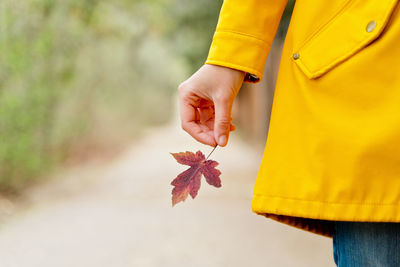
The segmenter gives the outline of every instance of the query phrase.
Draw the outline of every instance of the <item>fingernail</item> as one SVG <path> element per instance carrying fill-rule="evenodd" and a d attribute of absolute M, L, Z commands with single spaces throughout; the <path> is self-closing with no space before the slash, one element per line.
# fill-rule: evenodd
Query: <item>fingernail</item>
<path fill-rule="evenodd" d="M 224 146 L 226 142 L 227 139 L 225 135 L 223 135 L 219 137 L 218 142 L 220 146 Z"/>

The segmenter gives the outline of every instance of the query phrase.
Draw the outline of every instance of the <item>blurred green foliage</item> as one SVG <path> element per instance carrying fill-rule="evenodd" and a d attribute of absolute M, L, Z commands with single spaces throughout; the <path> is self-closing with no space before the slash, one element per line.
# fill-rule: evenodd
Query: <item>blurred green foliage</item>
<path fill-rule="evenodd" d="M 15 192 L 34 178 L 44 174 L 50 167 L 64 159 L 87 142 L 102 144 L 108 142 L 116 142 L 124 136 L 131 139 L 145 126 L 165 122 L 170 117 L 173 102 L 171 95 L 176 89 L 177 85 L 185 76 L 185 65 L 182 59 L 173 54 L 171 42 L 166 34 L 173 21 L 169 14 L 165 12 L 168 2 L 160 0 L 145 1 L 111 0 L 26 0 L 22 1 L 2 0 L 0 4 L 0 191 Z"/>
<path fill-rule="evenodd" d="M 215 29 L 217 24 L 219 12 L 223 2 L 222 0 L 199 0 L 195 1 L 179 0 L 174 0 L 173 5 L 168 5 L 168 12 L 174 19 L 172 25 L 167 33 L 171 38 L 174 45 L 174 50 L 176 54 L 182 55 L 189 65 L 189 72 L 192 73 L 202 66 L 205 62 Z"/>

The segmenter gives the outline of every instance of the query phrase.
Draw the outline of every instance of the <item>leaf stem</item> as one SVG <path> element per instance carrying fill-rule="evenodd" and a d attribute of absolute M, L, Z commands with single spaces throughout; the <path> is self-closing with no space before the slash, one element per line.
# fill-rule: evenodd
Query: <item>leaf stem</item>
<path fill-rule="evenodd" d="M 206 159 L 207 161 L 209 157 L 214 151 L 218 145 L 217 144 L 209 154 Z"/>

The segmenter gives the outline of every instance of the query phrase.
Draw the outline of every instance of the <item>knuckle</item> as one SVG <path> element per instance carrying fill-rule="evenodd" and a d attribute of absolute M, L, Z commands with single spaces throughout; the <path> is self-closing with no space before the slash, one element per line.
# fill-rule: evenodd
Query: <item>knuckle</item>
<path fill-rule="evenodd" d="M 227 118 L 222 118 L 218 119 L 218 122 L 217 122 L 220 127 L 225 127 L 230 126 L 230 122 L 232 122 Z"/>
<path fill-rule="evenodd" d="M 183 130 L 187 132 L 187 124 L 183 122 L 181 122 L 181 127 Z"/>
<path fill-rule="evenodd" d="M 183 82 L 180 84 L 179 83 L 178 90 L 180 92 L 182 92 L 187 90 L 188 88 L 187 82 L 185 81 Z"/>

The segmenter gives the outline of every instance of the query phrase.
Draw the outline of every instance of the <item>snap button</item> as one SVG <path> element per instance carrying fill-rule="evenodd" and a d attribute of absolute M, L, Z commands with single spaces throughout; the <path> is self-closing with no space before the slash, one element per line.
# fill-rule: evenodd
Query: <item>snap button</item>
<path fill-rule="evenodd" d="M 297 53 L 294 53 L 292 56 L 294 60 L 296 60 L 301 56 Z"/>
<path fill-rule="evenodd" d="M 376 24 L 377 24 L 375 20 L 371 21 L 367 24 L 366 30 L 367 32 L 371 32 L 376 28 Z"/>
<path fill-rule="evenodd" d="M 259 80 L 259 79 L 256 75 L 248 73 L 246 73 L 245 80 L 252 81 L 250 82 L 255 82 Z"/>

